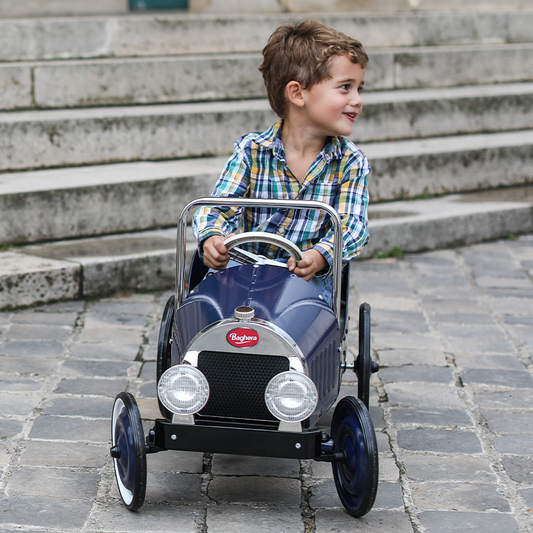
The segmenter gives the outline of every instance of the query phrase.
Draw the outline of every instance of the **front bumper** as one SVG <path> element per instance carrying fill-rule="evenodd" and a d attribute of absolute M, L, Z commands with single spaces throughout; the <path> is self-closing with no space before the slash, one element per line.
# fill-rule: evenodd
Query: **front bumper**
<path fill-rule="evenodd" d="M 315 459 L 320 457 L 323 434 L 321 430 L 316 430 L 299 433 L 286 432 L 275 430 L 237 427 L 188 425 L 174 424 L 168 420 L 156 419 L 154 427 L 147 438 L 148 451 L 153 452 L 164 450 L 196 451 L 200 452 L 285 458 L 304 459 Z"/>

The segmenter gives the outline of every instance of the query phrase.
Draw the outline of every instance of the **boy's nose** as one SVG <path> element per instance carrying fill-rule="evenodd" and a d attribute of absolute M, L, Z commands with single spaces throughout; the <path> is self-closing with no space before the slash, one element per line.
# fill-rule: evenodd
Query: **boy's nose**
<path fill-rule="evenodd" d="M 362 106 L 362 97 L 360 93 L 359 92 L 355 92 L 352 96 L 350 103 L 351 106 L 357 107 Z"/>
<path fill-rule="evenodd" d="M 362 103 L 362 99 L 360 95 L 356 95 L 358 96 L 355 96 L 351 99 L 350 104 L 352 106 L 358 108 L 362 107 L 363 101 Z"/>

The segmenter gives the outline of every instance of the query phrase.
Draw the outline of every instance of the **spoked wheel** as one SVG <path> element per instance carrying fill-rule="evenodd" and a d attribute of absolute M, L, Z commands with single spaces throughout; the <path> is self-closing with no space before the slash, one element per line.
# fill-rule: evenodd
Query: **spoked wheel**
<path fill-rule="evenodd" d="M 156 372 L 156 379 L 158 384 L 163 373 L 171 366 L 171 342 L 172 328 L 174 319 L 175 301 L 175 297 L 173 294 L 167 302 L 163 314 L 159 331 L 157 355 Z M 172 419 L 172 414 L 158 399 L 159 409 L 162 416 L 167 419 Z"/>
<path fill-rule="evenodd" d="M 122 392 L 115 398 L 112 414 L 112 446 L 111 451 L 118 488 L 122 499 L 127 508 L 133 511 L 138 510 L 144 503 L 146 488 L 147 473 L 146 450 L 140 413 L 136 402 L 133 396 L 126 392 Z"/>
<path fill-rule="evenodd" d="M 344 460 L 332 463 L 334 480 L 340 500 L 348 513 L 353 516 L 360 517 L 369 512 L 374 503 L 377 492 L 378 482 L 378 458 L 376 437 L 371 419 L 367 409 L 360 399 L 350 396 L 342 399 L 335 408 L 332 423 L 332 436 L 334 443 L 334 453 L 344 453 Z"/>
<path fill-rule="evenodd" d="M 370 387 L 370 382 L 372 371 L 371 348 L 371 309 L 369 303 L 362 303 L 359 309 L 359 353 L 355 363 L 355 369 L 358 379 L 358 397 L 368 409 L 369 405 Z"/>

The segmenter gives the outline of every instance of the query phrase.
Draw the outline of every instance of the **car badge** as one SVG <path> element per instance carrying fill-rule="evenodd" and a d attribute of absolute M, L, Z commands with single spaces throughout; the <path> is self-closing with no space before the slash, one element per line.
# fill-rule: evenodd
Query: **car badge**
<path fill-rule="evenodd" d="M 229 332 L 226 337 L 227 341 L 233 346 L 241 348 L 246 348 L 251 347 L 257 345 L 260 340 L 260 336 L 256 331 L 249 328 L 238 328 Z"/>

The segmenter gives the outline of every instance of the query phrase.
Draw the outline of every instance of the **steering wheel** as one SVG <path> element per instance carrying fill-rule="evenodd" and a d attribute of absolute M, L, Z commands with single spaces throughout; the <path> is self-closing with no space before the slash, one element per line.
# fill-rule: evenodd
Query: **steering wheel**
<path fill-rule="evenodd" d="M 279 235 L 266 232 L 245 232 L 228 238 L 224 242 L 224 243 L 232 259 L 237 262 L 243 264 L 265 264 L 284 268 L 288 268 L 287 264 L 279 261 L 266 259 L 265 257 L 238 248 L 241 244 L 256 242 L 264 243 L 276 246 L 288 253 L 297 262 L 303 259 L 302 251 L 293 243 L 284 237 Z"/>

